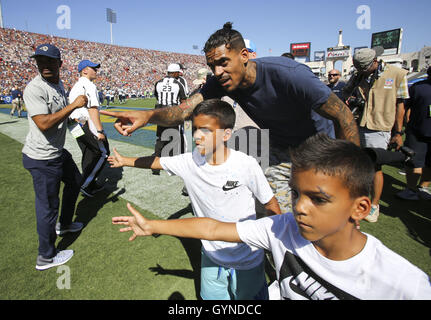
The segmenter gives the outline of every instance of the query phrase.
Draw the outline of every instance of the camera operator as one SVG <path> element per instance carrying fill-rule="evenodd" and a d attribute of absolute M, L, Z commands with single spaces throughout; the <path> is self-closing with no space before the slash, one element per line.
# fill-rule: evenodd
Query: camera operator
<path fill-rule="evenodd" d="M 403 143 L 402 136 L 403 121 L 405 112 L 404 107 L 404 99 L 409 99 L 407 80 L 406 75 L 408 71 L 386 64 L 377 58 L 383 53 L 383 47 L 376 47 L 371 49 L 365 48 L 356 51 L 353 57 L 353 61 L 356 71 L 345 86 L 343 91 L 344 97 L 350 97 L 347 102 L 352 111 L 356 108 L 355 112 L 358 123 L 361 142 L 362 147 L 387 149 L 389 144 L 393 143 L 397 144 L 396 149 L 400 149 Z M 374 181 L 374 194 L 372 198 L 372 208 L 368 217 L 364 218 L 370 222 L 377 222 L 379 214 L 379 201 L 382 193 L 384 182 L 381 166 L 377 166 Z M 351 97 L 355 94 L 355 98 Z"/>

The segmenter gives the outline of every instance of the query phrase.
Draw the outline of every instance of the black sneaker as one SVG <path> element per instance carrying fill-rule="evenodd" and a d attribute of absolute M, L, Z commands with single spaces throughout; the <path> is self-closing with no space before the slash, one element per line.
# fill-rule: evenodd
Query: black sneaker
<path fill-rule="evenodd" d="M 56 232 L 57 235 L 61 236 L 67 233 L 72 232 L 77 232 L 83 229 L 84 226 L 83 223 L 79 222 L 72 222 L 72 223 L 66 226 L 61 226 L 61 224 L 59 223 L 57 223 L 55 228 Z"/>

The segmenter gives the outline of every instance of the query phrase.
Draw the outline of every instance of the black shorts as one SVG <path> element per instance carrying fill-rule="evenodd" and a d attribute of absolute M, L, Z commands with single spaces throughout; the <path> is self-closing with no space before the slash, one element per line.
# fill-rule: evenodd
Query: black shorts
<path fill-rule="evenodd" d="M 416 154 L 415 155 L 412 160 L 413 164 L 415 168 L 431 167 L 431 137 L 426 137 L 420 136 L 411 130 L 406 132 L 405 145 L 410 148 L 414 150 Z"/>

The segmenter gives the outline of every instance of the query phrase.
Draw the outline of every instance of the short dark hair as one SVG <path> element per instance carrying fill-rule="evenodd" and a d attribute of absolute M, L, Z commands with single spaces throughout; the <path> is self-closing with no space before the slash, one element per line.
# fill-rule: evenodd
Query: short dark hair
<path fill-rule="evenodd" d="M 290 153 L 292 165 L 292 173 L 300 171 L 305 171 L 313 169 L 326 175 L 340 178 L 344 185 L 348 189 L 351 198 L 355 198 L 363 196 L 371 196 L 373 189 L 373 183 L 375 172 L 374 165 L 368 154 L 359 147 L 352 143 L 346 140 L 336 139 L 332 139 L 322 132 L 310 137 L 297 147 L 290 149 Z"/>
<path fill-rule="evenodd" d="M 226 22 L 223 26 L 223 28 L 218 30 L 211 35 L 205 44 L 203 51 L 206 53 L 215 48 L 225 45 L 227 49 L 232 50 L 230 49 L 240 50 L 246 47 L 244 40 L 240 32 L 236 31 L 237 30 L 232 29 L 232 22 Z"/>
<path fill-rule="evenodd" d="M 226 102 L 219 99 L 209 99 L 205 100 L 197 105 L 192 114 L 192 121 L 197 116 L 201 114 L 211 116 L 217 119 L 221 129 L 233 129 L 235 122 L 236 116 L 235 112 L 230 104 Z"/>

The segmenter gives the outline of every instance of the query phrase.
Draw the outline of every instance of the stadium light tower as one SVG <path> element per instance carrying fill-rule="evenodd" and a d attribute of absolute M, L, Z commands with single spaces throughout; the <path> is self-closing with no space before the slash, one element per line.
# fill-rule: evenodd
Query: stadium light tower
<path fill-rule="evenodd" d="M 195 51 L 196 49 L 197 55 L 198 53 L 198 45 L 193 45 L 192 47 Z"/>
<path fill-rule="evenodd" d="M 112 24 L 117 22 L 116 12 L 109 8 L 106 9 L 107 18 L 107 22 L 111 23 L 110 24 L 110 34 L 111 46 L 113 43 L 113 37 L 112 28 Z"/>
<path fill-rule="evenodd" d="M 0 1 L 0 28 L 3 28 L 3 22 L 2 9 L 1 0 Z"/>

